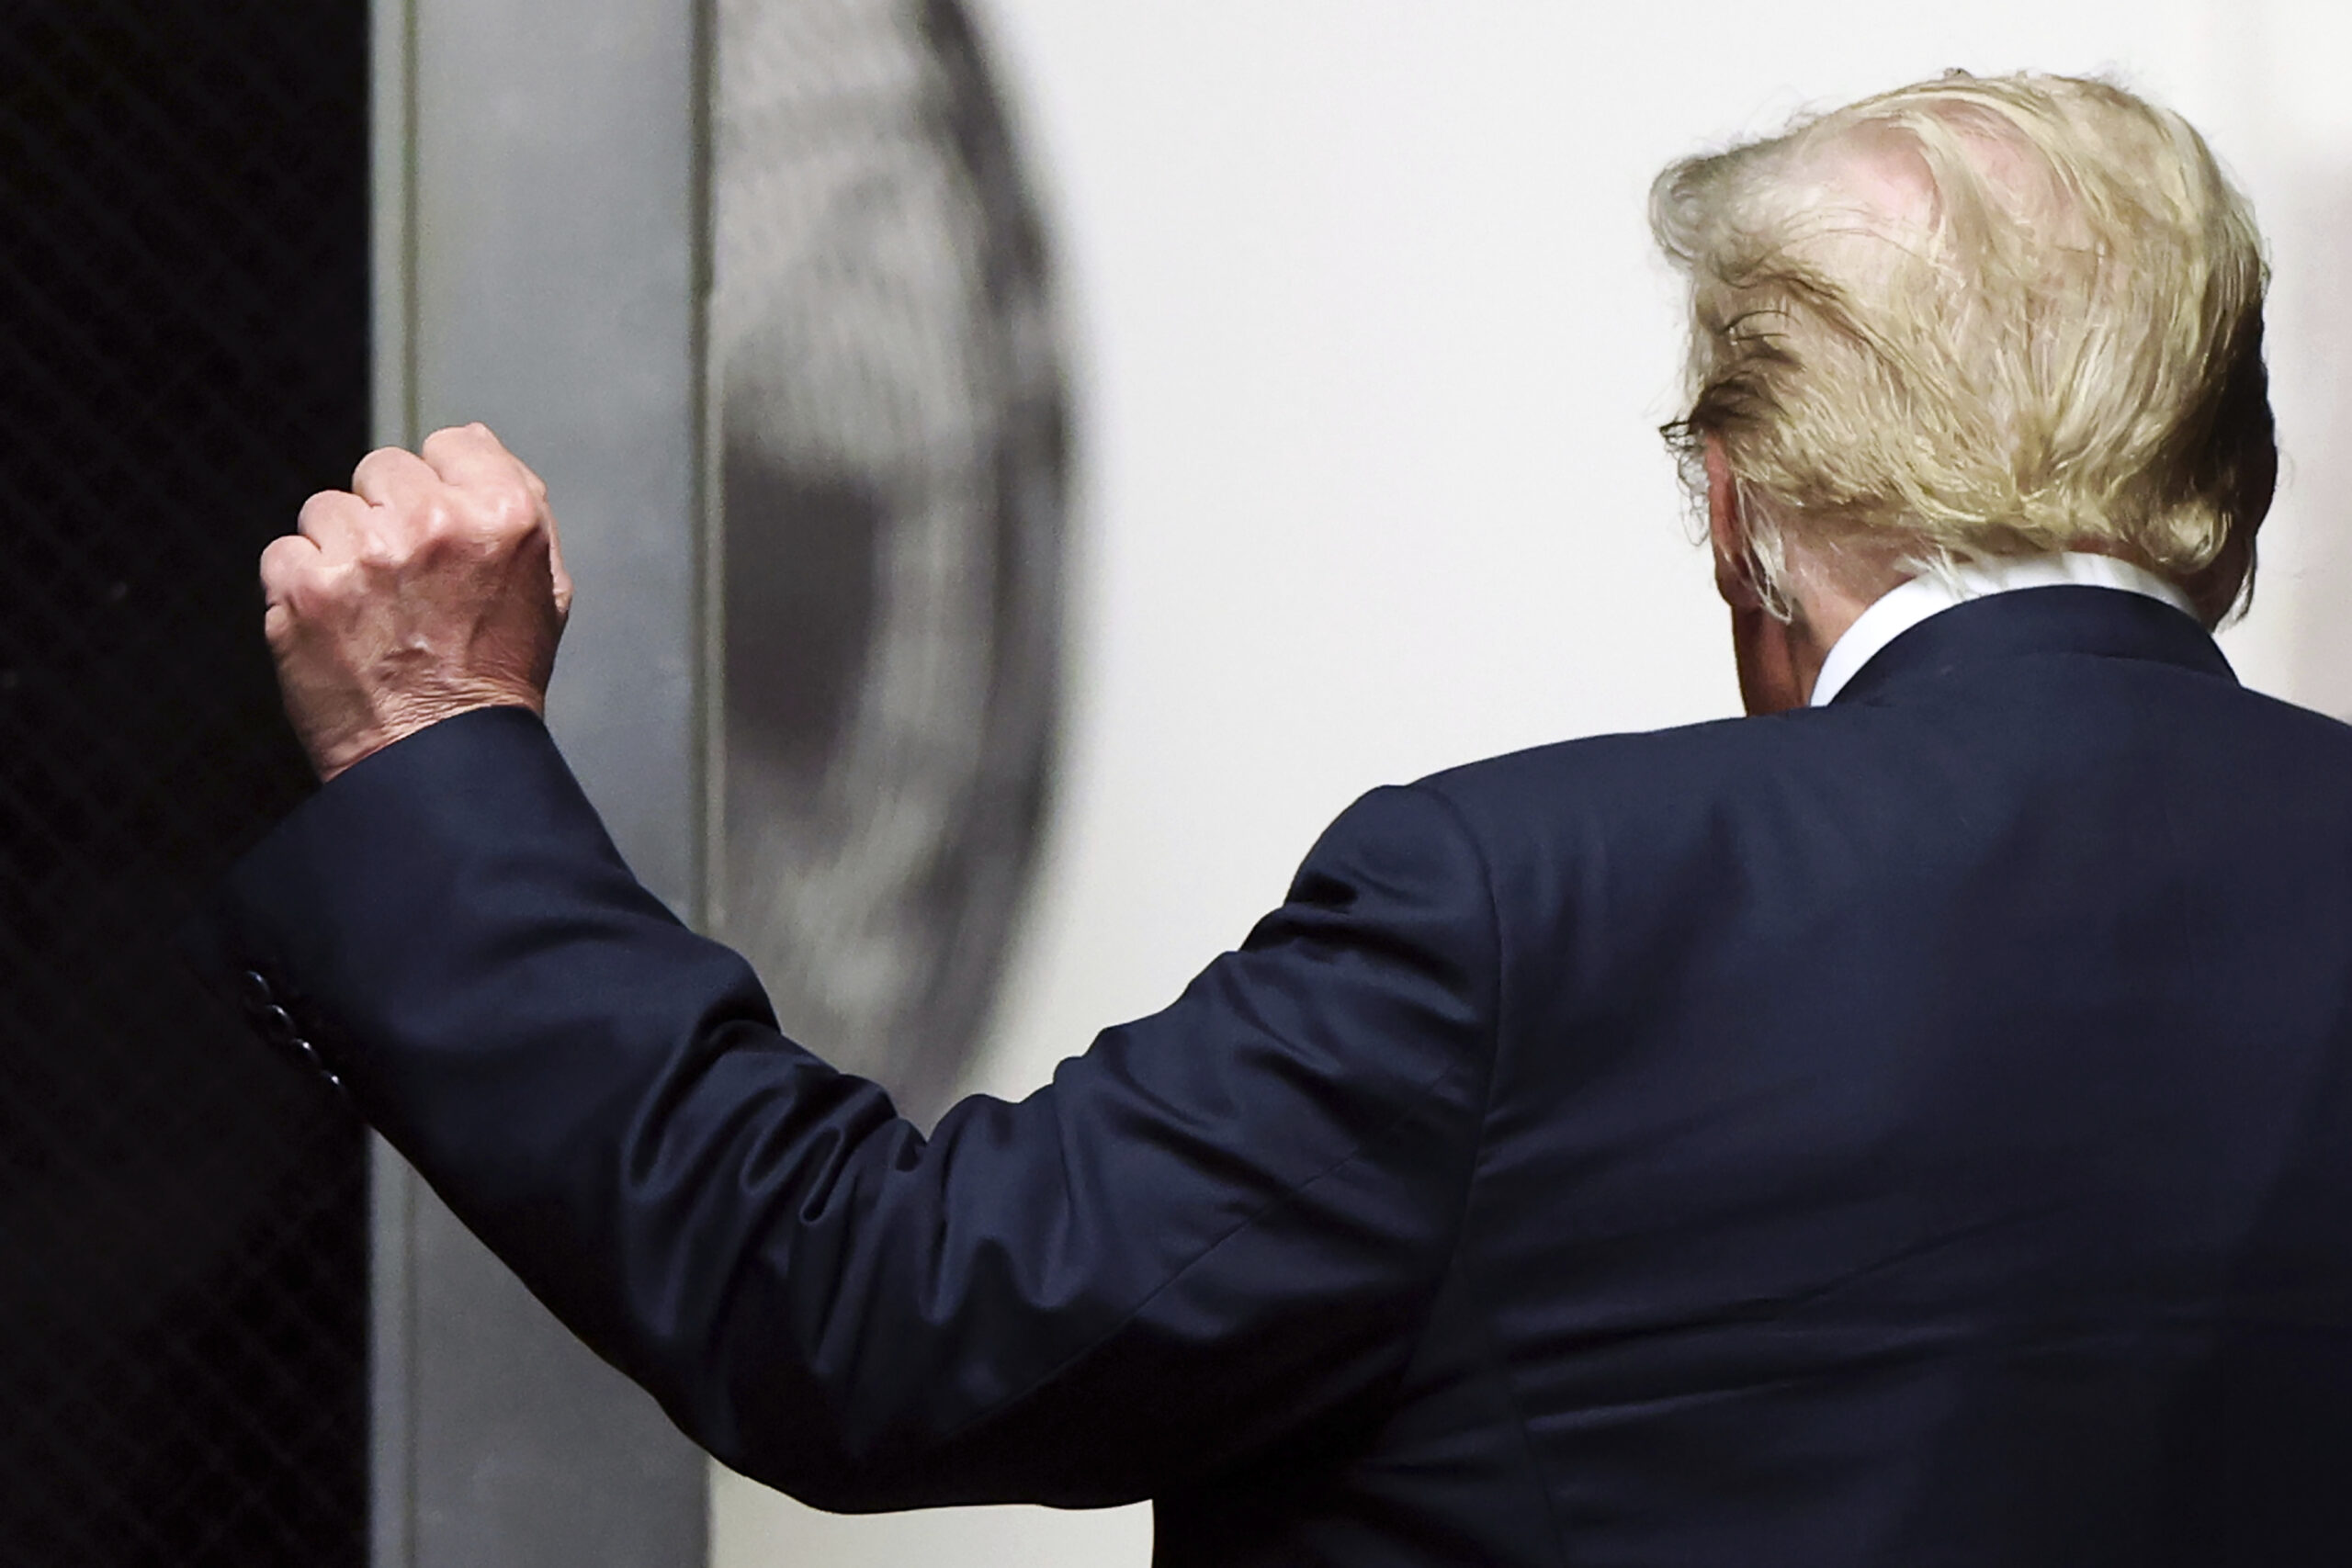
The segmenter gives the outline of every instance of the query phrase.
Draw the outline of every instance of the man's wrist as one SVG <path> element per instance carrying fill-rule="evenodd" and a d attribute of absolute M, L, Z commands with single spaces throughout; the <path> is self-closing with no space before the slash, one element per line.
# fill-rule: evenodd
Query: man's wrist
<path fill-rule="evenodd" d="M 322 784 L 328 783 L 359 762 L 425 729 L 461 714 L 491 707 L 520 707 L 544 716 L 544 695 L 533 689 L 487 685 L 462 694 L 451 694 L 404 704 L 377 723 L 311 753 L 311 761 Z"/>

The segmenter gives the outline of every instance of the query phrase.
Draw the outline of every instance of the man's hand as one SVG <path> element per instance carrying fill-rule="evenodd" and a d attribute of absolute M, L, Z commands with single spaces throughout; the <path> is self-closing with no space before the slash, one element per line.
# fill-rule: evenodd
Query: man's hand
<path fill-rule="evenodd" d="M 540 713 L 571 596 L 543 482 L 479 423 L 434 433 L 416 455 L 394 447 L 372 451 L 354 472 L 353 492 L 327 491 L 312 496 L 300 512 L 298 533 L 274 540 L 260 558 L 266 607 L 265 626 L 288 716 L 322 780 L 443 718 L 486 705 L 522 705 Z"/>

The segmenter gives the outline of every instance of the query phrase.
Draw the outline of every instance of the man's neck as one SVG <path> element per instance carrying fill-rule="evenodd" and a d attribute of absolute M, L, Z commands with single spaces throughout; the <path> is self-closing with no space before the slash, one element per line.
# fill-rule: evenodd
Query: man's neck
<path fill-rule="evenodd" d="M 1744 706 L 1752 716 L 1806 706 L 1830 651 L 1872 603 L 1905 579 L 1889 572 L 1886 581 L 1858 591 L 1819 570 L 1801 570 L 1792 598 L 1792 615 L 1784 622 L 1758 609 L 1734 612 L 1734 642 Z"/>

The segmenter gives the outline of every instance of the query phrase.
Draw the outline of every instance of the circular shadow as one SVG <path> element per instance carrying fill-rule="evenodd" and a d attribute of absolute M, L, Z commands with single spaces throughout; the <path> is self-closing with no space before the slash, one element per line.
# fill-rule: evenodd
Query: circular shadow
<path fill-rule="evenodd" d="M 712 358 L 721 523 L 724 712 L 721 850 L 714 874 L 720 930 L 760 970 L 786 1030 L 838 1065 L 884 1082 L 908 1113 L 927 1120 L 945 1105 L 984 1030 L 1043 826 L 1055 759 L 1069 400 L 1040 222 L 980 44 L 957 0 L 720 0 L 716 60 Z"/>

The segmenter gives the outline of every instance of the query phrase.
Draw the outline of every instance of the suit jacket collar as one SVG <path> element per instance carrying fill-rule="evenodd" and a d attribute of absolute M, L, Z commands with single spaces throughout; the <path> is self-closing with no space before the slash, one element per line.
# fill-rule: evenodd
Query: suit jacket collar
<path fill-rule="evenodd" d="M 1973 599 L 1939 612 L 1906 630 L 1873 655 L 1835 696 L 1831 705 L 1883 700 L 1903 686 L 1994 660 L 2064 653 L 2152 660 L 2236 681 L 2233 671 L 2211 637 L 2193 618 L 2155 599 L 2110 588 L 2066 585 L 2021 589 Z"/>

